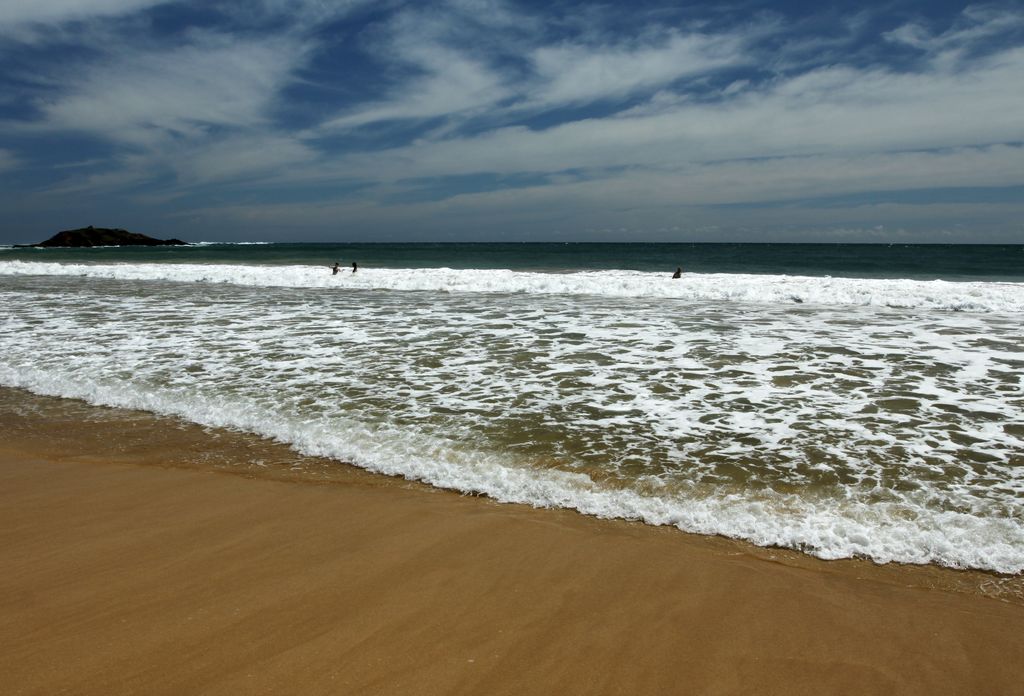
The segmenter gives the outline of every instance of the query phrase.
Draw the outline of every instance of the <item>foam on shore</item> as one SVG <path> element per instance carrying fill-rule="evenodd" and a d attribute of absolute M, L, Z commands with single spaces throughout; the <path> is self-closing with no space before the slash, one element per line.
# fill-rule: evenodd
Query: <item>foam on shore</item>
<path fill-rule="evenodd" d="M 317 419 L 290 417 L 241 400 L 207 397 L 200 393 L 140 392 L 129 385 L 101 384 L 51 372 L 13 371 L 0 364 L 0 383 L 47 395 L 82 399 L 92 404 L 142 410 L 179 417 L 204 426 L 234 428 L 287 443 L 303 454 L 335 458 L 377 473 L 399 476 L 466 493 L 483 494 L 500 501 L 573 509 L 596 517 L 640 520 L 651 525 L 670 525 L 687 532 L 728 536 L 761 545 L 794 548 L 825 559 L 865 557 L 880 563 L 934 563 L 955 568 L 973 568 L 1013 574 L 1024 571 L 1024 524 L 1015 518 L 992 519 L 957 511 L 936 512 L 911 495 L 882 504 L 853 499 L 838 506 L 833 496 L 816 500 L 805 495 L 784 495 L 767 490 L 756 496 L 734 490 L 707 488 L 697 496 L 669 498 L 601 487 L 584 474 L 522 468 L 504 456 L 462 450 L 449 442 L 381 427 L 372 428 L 343 418 Z"/>
<path fill-rule="evenodd" d="M 0 287 L 0 384 L 47 394 L 171 415 L 204 425 L 234 428 L 279 440 L 302 452 L 347 461 L 365 469 L 502 500 L 624 518 L 798 549 L 823 558 L 862 556 L 881 562 L 931 563 L 1012 573 L 1024 571 L 1024 408 L 1019 320 L 999 313 L 790 304 L 666 302 L 589 293 L 550 294 L 541 288 L 509 294 L 509 283 L 581 283 L 587 278 L 633 278 L 637 288 L 685 288 L 686 283 L 634 273 L 551 274 L 479 272 L 479 277 L 508 280 L 488 292 L 382 292 L 383 282 L 447 277 L 469 282 L 478 272 L 377 270 L 331 277 L 327 269 L 229 266 L 231 282 L 171 282 L 174 268 L 200 273 L 222 266 L 158 265 L 46 266 L 47 276 L 9 275 Z M 311 290 L 260 284 L 279 273 L 308 274 Z M 956 283 L 905 283 L 964 292 Z M 982 283 L 971 286 L 1020 292 L 1013 284 Z M 76 275 L 82 269 L 115 274 L 114 279 Z M 815 288 L 829 278 L 789 279 Z"/>
<path fill-rule="evenodd" d="M 949 282 L 940 280 L 870 279 L 776 275 L 728 274 L 687 274 L 675 281 L 666 274 L 616 270 L 563 273 L 546 273 L 500 270 L 433 268 L 425 269 L 362 269 L 357 273 L 344 272 L 332 277 L 327 267 L 212 264 L 86 264 L 8 261 L 0 263 L 0 275 L 72 276 L 141 281 L 167 281 L 191 283 L 218 283 L 260 287 L 325 288 L 352 288 L 413 291 L 516 293 L 644 298 L 669 298 L 699 301 L 727 301 L 757 303 L 805 303 L 822 306 L 870 306 L 980 312 L 1024 312 L 1024 283 L 994 282 Z"/>

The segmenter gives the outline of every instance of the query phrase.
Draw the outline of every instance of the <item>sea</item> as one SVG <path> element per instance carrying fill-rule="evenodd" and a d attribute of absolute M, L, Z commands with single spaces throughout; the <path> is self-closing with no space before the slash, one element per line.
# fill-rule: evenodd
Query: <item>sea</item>
<path fill-rule="evenodd" d="M 288 444 L 299 452 L 498 501 L 568 509 L 801 551 L 825 559 L 858 558 L 1018 574 L 1024 571 L 1024 245 L 582 244 L 238 244 L 204 243 L 181 247 L 66 249 L 0 247 L 0 385 L 100 405 L 144 410 L 211 427 L 236 429 Z"/>

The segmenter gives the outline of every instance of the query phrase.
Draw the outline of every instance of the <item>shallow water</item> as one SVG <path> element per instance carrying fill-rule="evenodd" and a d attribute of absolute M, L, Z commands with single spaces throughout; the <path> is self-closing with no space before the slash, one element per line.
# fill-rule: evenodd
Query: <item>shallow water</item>
<path fill-rule="evenodd" d="M 275 438 L 305 452 L 502 500 L 561 507 L 795 548 L 826 558 L 865 556 L 878 561 L 927 562 L 1016 573 L 1024 569 L 1024 344 L 1020 319 L 1024 287 L 1016 283 L 960 283 L 693 274 L 676 283 L 652 273 L 614 271 L 567 274 L 438 269 L 398 272 L 370 269 L 333 278 L 326 270 L 292 267 L 142 264 L 73 265 L 0 263 L 0 384 L 175 415 L 198 423 L 238 428 Z"/>

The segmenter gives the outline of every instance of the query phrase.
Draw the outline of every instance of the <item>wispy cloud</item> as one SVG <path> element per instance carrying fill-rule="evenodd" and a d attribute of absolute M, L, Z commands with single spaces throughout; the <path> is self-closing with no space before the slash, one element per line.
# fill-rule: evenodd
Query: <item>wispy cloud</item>
<path fill-rule="evenodd" d="M 262 179 L 269 175 L 282 176 L 288 167 L 299 164 L 309 166 L 319 158 L 316 152 L 296 139 L 268 134 L 240 134 L 229 138 L 218 139 L 210 143 L 202 142 L 179 154 L 171 163 L 177 174 L 178 180 L 190 186 L 200 186 L 215 182 Z"/>
<path fill-rule="evenodd" d="M 14 0 L 0 3 L 0 28 L 11 28 L 36 23 L 45 23 L 49 24 L 121 15 L 165 3 L 168 0 L 47 0 L 39 2 L 22 2 Z"/>
<path fill-rule="evenodd" d="M 0 168 L 9 182 L 21 168 L 37 166 L 22 188 L 55 197 L 130 200 L 156 211 L 239 218 L 245 206 L 263 222 L 292 211 L 286 200 L 306 200 L 299 215 L 312 226 L 342 212 L 358 223 L 444 229 L 444 221 L 500 220 L 503 226 L 566 225 L 579 232 L 615 219 L 622 229 L 672 229 L 681 213 L 705 230 L 756 215 L 730 206 L 761 206 L 761 219 L 806 221 L 809 200 L 897 191 L 1024 186 L 1024 12 L 1010 5 L 969 6 L 955 16 L 923 11 L 897 25 L 877 9 L 788 20 L 775 9 L 762 14 L 719 12 L 702 22 L 695 7 L 625 13 L 611 5 L 541 7 L 504 0 L 450 0 L 424 5 L 310 0 L 216 1 L 201 7 L 169 0 L 55 0 L 49 3 L 0 5 L 0 50 L 13 59 L 0 73 L 10 92 L 0 103 L 3 133 Z M 872 230 L 863 205 L 826 210 L 837 230 Z M 913 227 L 938 209 L 906 205 L 874 208 Z M 978 215 L 1013 215 L 1007 207 L 960 206 Z M 82 144 L 67 151 L 46 144 L 54 138 Z M 82 47 L 77 63 L 63 59 L 75 44 Z M 16 35 L 34 37 L 21 54 Z"/>
<path fill-rule="evenodd" d="M 952 26 L 941 32 L 936 32 L 919 22 L 910 22 L 884 34 L 888 40 L 910 46 L 927 52 L 934 53 L 961 49 L 1012 31 L 1024 29 L 1024 14 L 1020 10 L 1012 11 L 1004 7 L 988 5 L 973 5 L 965 8 L 959 20 Z"/>
<path fill-rule="evenodd" d="M 278 88 L 302 56 L 301 46 L 289 38 L 241 40 L 214 34 L 197 34 L 189 44 L 171 49 L 146 52 L 113 52 L 107 59 L 64 74 L 66 92 L 38 104 L 43 117 L 35 126 L 42 129 L 91 132 L 112 140 L 139 145 L 150 145 L 170 139 L 194 136 L 216 126 L 251 127 L 265 123 L 267 108 L 276 97 Z"/>
<path fill-rule="evenodd" d="M 491 107 L 511 93 L 500 76 L 482 62 L 439 45 L 421 45 L 405 49 L 403 58 L 408 64 L 424 74 L 403 85 L 400 92 L 381 101 L 362 106 L 346 114 L 330 120 L 320 126 L 320 130 L 345 129 L 382 121 L 431 118 L 441 116 L 478 114 L 483 109 Z"/>
<path fill-rule="evenodd" d="M 373 45 L 375 57 L 392 73 L 404 71 L 412 75 L 394 86 L 386 98 L 361 105 L 321 124 L 321 130 L 352 128 L 378 122 L 442 117 L 469 118 L 486 114 L 501 117 L 643 94 L 679 79 L 749 62 L 753 59 L 742 50 L 750 35 L 763 33 L 764 27 L 714 35 L 659 26 L 641 35 L 616 42 L 604 39 L 597 43 L 574 39 L 542 44 L 520 30 L 536 24 L 533 16 L 514 13 L 508 6 L 498 2 L 462 3 L 448 3 L 449 12 L 429 15 L 418 11 L 400 13 Z M 514 26 L 518 31 L 482 49 L 479 30 Z M 466 14 L 469 9 L 486 11 L 484 17 Z"/>
<path fill-rule="evenodd" d="M 743 160 L 689 165 L 671 169 L 630 169 L 590 179 L 558 180 L 540 186 L 457 196 L 449 204 L 481 206 L 527 204 L 548 200 L 553 206 L 561 202 L 578 209 L 605 209 L 762 203 L 776 201 L 807 200 L 840 194 L 935 187 L 958 187 L 1024 186 L 1024 146 L 993 146 L 934 152 L 889 153 L 841 157 L 830 156 L 794 157 L 748 161 Z"/>
<path fill-rule="evenodd" d="M 18 167 L 18 158 L 11 152 L 0 148 L 0 173 L 13 170 Z"/>
<path fill-rule="evenodd" d="M 645 113 L 578 120 L 539 130 L 519 126 L 502 128 L 479 135 L 426 142 L 349 158 L 354 169 L 384 178 L 488 172 L 556 172 L 571 169 L 626 167 L 667 167 L 711 161 L 809 155 L 916 150 L 1019 141 L 1024 135 L 1017 115 L 1024 112 L 1024 90 L 1008 89 L 1008 85 L 1020 84 L 1024 70 L 1024 49 L 1012 49 L 980 61 L 968 72 L 941 70 L 915 74 L 897 73 L 888 70 L 827 67 L 746 90 L 719 101 L 694 103 L 684 100 L 671 108 Z"/>
<path fill-rule="evenodd" d="M 751 58 L 742 51 L 744 40 L 743 34 L 708 35 L 704 34 L 683 34 L 673 31 L 662 37 L 656 37 L 622 46 L 597 46 L 567 43 L 537 48 L 530 57 L 536 76 L 536 87 L 525 96 L 529 104 L 540 105 L 562 105 L 588 102 L 644 92 L 665 85 L 683 77 L 704 74 L 719 68 L 750 62 Z"/>

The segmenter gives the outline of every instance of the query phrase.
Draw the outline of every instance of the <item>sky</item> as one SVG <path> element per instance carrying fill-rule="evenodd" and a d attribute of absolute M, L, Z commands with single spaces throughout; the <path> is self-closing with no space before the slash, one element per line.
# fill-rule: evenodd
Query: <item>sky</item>
<path fill-rule="evenodd" d="M 965 4 L 943 0 L 874 2 L 587 2 L 287 0 L 0 0 L 0 244 L 38 242 L 63 229 L 96 225 L 194 241 L 507 241 L 1024 243 L 1024 2 Z"/>

